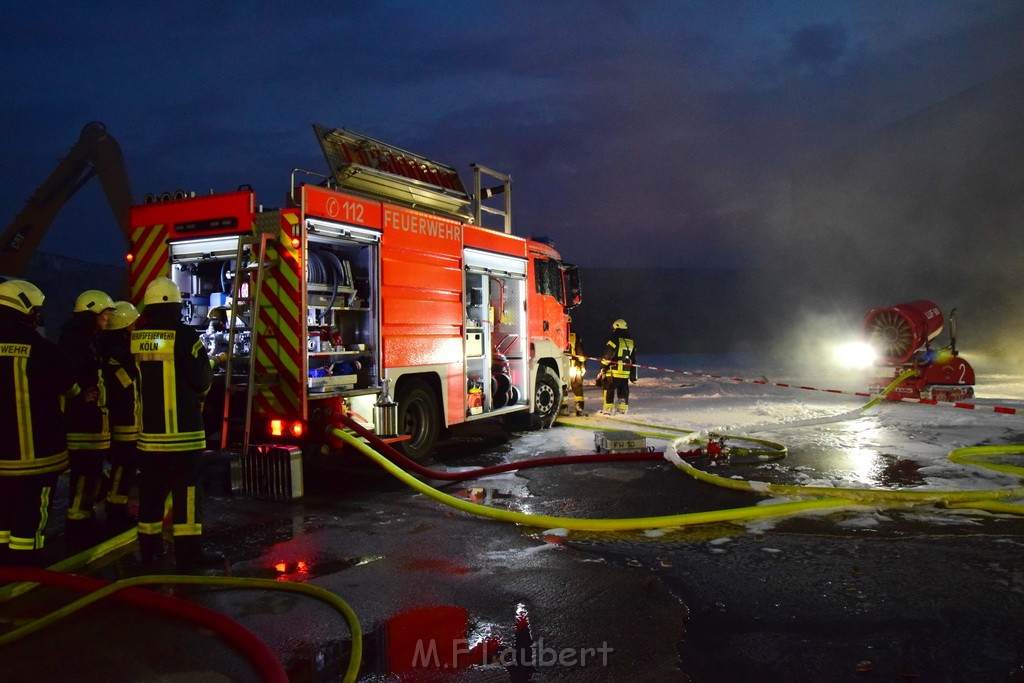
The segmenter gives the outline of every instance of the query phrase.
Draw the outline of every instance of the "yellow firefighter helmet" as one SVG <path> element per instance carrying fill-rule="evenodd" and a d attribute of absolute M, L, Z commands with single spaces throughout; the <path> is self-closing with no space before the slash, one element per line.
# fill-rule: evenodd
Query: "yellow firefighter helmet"
<path fill-rule="evenodd" d="M 169 277 L 159 277 L 150 282 L 144 294 L 143 304 L 147 305 L 165 303 L 181 303 L 182 299 L 181 292 L 177 285 Z"/>
<path fill-rule="evenodd" d="M 45 296 L 40 289 L 28 281 L 17 279 L 10 279 L 0 283 L 0 305 L 13 309 L 23 314 L 31 314 L 33 310 L 42 306 Z"/>
<path fill-rule="evenodd" d="M 80 294 L 76 301 L 73 310 L 76 313 L 86 311 L 90 311 L 97 314 L 114 307 L 114 302 L 110 296 L 103 292 L 98 290 L 88 290 Z"/>
<path fill-rule="evenodd" d="M 626 321 L 623 319 L 618 319 L 613 322 L 612 327 L 613 330 L 624 330 L 628 329 Z"/>
<path fill-rule="evenodd" d="M 136 321 L 140 315 L 136 307 L 128 301 L 117 301 L 114 305 L 114 309 L 107 325 L 106 329 L 111 330 L 118 330 L 126 328 Z"/>

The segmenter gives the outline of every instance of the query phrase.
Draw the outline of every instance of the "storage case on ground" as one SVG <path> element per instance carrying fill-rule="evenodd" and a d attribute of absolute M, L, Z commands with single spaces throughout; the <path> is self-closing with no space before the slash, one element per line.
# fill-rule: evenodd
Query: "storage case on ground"
<path fill-rule="evenodd" d="M 604 452 L 610 453 L 615 452 L 642 451 L 647 449 L 646 441 L 646 437 L 631 431 L 608 431 L 595 433 L 595 448 L 599 453 Z"/>

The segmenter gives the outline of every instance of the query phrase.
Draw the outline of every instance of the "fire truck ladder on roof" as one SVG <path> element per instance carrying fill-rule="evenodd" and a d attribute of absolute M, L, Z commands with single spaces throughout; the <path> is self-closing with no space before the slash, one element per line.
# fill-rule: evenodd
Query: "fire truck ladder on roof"
<path fill-rule="evenodd" d="M 272 236 L 267 233 L 261 233 L 257 236 L 244 236 L 239 239 L 235 263 L 236 268 L 231 301 L 231 315 L 228 324 L 228 358 L 225 369 L 225 390 L 221 445 L 222 450 L 238 446 L 242 454 L 248 453 L 252 411 L 255 393 L 261 389 L 276 383 L 276 377 L 257 377 L 255 359 L 259 330 L 258 324 L 261 301 L 261 289 L 266 281 L 266 270 L 274 265 L 268 262 L 267 243 Z M 250 332 L 249 349 L 245 374 L 234 374 L 233 363 L 236 359 L 236 333 L 246 329 Z M 244 414 L 238 415 L 239 403 L 234 397 L 245 391 Z M 235 322 L 248 318 L 249 326 L 240 328 Z M 241 438 L 232 439 L 232 434 L 238 434 L 238 426 L 242 427 Z"/>
<path fill-rule="evenodd" d="M 474 221 L 476 225 L 483 226 L 481 214 L 486 213 L 503 217 L 505 234 L 512 234 L 511 189 L 511 177 L 478 164 L 470 164 L 473 171 L 473 205 Z M 482 204 L 484 200 L 494 197 L 499 194 L 503 194 L 504 204 L 502 209 Z M 501 181 L 501 185 L 489 188 L 482 188 L 481 175 L 486 175 Z"/>

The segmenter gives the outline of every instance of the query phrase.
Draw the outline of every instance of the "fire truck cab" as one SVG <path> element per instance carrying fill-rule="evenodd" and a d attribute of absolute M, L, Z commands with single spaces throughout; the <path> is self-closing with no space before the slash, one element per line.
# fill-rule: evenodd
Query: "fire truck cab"
<path fill-rule="evenodd" d="M 333 413 L 344 412 L 415 460 L 431 455 L 443 429 L 458 423 L 501 416 L 529 429 L 551 426 L 567 393 L 569 310 L 581 301 L 578 270 L 548 244 L 511 234 L 510 178 L 474 165 L 474 193 L 467 193 L 455 169 L 351 131 L 313 126 L 332 172 L 325 175 L 296 170 L 283 208 L 264 208 L 252 189 L 200 196 L 185 192 L 153 198 L 131 209 L 129 285 L 131 299 L 138 304 L 147 285 L 157 276 L 170 276 L 183 291 L 183 319 L 196 327 L 211 356 L 222 358 L 207 404 L 209 441 L 223 450 L 245 453 L 270 445 L 328 454 L 342 446 L 322 428 Z M 481 225 L 484 213 L 504 218 L 504 230 Z M 502 195 L 503 208 L 488 206 L 481 199 Z M 482 188 L 482 178 L 498 178 L 499 187 Z"/>

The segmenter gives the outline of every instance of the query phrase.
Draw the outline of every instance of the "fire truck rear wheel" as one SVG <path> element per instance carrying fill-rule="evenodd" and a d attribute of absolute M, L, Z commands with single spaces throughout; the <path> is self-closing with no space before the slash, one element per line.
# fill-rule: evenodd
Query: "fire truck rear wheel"
<path fill-rule="evenodd" d="M 437 398 L 434 393 L 426 383 L 418 380 L 412 380 L 399 388 L 396 398 L 398 405 L 398 422 L 400 433 L 410 435 L 410 439 L 394 443 L 395 448 L 411 459 L 418 461 L 427 460 L 433 453 L 439 438 L 440 428 L 440 415 Z"/>

